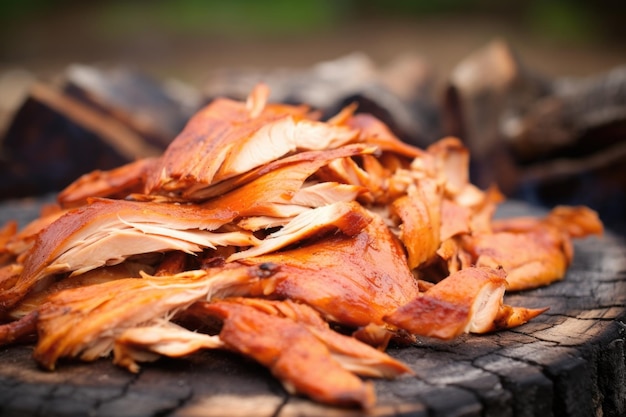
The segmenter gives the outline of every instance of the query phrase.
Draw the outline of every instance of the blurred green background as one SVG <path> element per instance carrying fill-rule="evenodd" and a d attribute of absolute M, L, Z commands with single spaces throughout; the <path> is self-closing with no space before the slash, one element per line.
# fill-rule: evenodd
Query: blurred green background
<path fill-rule="evenodd" d="M 397 17 L 418 19 L 428 15 L 450 15 L 482 13 L 498 18 L 504 17 L 515 23 L 527 25 L 535 32 L 548 36 L 587 41 L 624 34 L 623 13 L 625 9 L 624 2 L 616 0 L 587 1 L 583 0 L 535 0 L 507 2 L 492 0 L 443 0 L 434 2 L 425 0 L 397 0 L 393 1 L 367 0 L 242 0 L 117 1 L 37 0 L 1 1 L 0 9 L 3 25 L 19 24 L 25 19 L 48 16 L 53 17 L 74 11 L 86 12 L 93 20 L 93 28 L 105 36 L 128 35 L 151 28 L 157 28 L 192 34 L 269 35 L 300 33 L 328 29 L 347 20 L 374 17 Z"/>
<path fill-rule="evenodd" d="M 191 81 L 201 80 L 208 70 L 226 66 L 268 67 L 309 65 L 318 61 L 331 59 L 356 50 L 368 53 L 375 61 L 384 62 L 403 52 L 419 53 L 444 71 L 474 50 L 495 37 L 503 37 L 511 42 L 531 65 L 548 73 L 570 75 L 587 74 L 617 65 L 626 59 L 625 2 L 616 0 L 587 1 L 579 0 L 534 0 L 510 2 L 491 0 L 403 0 L 387 1 L 365 0 L 229 0 L 132 1 L 22 0 L 18 1 L 0 0 L 0 70 L 18 67 L 46 74 L 61 70 L 70 63 L 124 63 L 158 74 L 175 75 Z"/>

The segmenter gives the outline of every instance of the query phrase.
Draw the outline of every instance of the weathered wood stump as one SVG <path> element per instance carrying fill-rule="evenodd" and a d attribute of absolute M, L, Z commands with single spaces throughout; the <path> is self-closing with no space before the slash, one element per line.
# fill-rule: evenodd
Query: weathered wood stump
<path fill-rule="evenodd" d="M 527 324 L 514 330 L 483 336 L 470 335 L 448 342 L 425 339 L 413 346 L 389 349 L 390 354 L 410 365 L 417 375 L 390 381 L 374 381 L 379 403 L 367 416 L 463 417 L 556 416 L 626 416 L 626 366 L 624 342 L 626 334 L 626 243 L 622 237 L 609 231 L 604 237 L 577 241 L 575 259 L 564 281 L 540 289 L 507 296 L 508 304 L 535 307 L 549 306 L 550 310 Z M 363 411 L 331 408 L 287 394 L 280 385 L 263 367 L 230 353 L 218 351 L 203 352 L 183 359 L 164 359 L 144 366 L 136 375 L 116 367 L 107 358 L 92 363 L 62 362 L 54 373 L 40 370 L 31 358 L 32 346 L 0 347 L 0 416 L 116 416 L 174 416 L 178 417 L 207 416 L 363 416 Z M 24 218 L 37 212 L 28 210 L 37 204 L 30 202 L 21 203 L 17 211 L 15 201 L 0 205 L 0 223 L 18 213 Z M 538 214 L 538 210 L 519 203 L 506 203 L 502 208 L 502 215 Z"/>

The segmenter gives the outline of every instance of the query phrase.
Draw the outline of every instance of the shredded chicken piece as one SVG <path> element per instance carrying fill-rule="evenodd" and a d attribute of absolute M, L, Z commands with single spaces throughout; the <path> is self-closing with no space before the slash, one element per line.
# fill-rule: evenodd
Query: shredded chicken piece
<path fill-rule="evenodd" d="M 314 152 L 302 154 L 300 158 L 293 158 L 293 164 L 281 164 L 268 172 L 261 171 L 258 177 L 223 195 L 203 203 L 203 208 L 217 210 L 230 210 L 239 217 L 266 215 L 271 215 L 276 204 L 298 204 L 291 200 L 302 188 L 307 179 L 323 166 L 337 160 L 373 151 L 362 146 L 351 146 L 329 151 Z M 356 187 L 352 187 L 353 191 L 359 193 L 363 191 Z"/>
<path fill-rule="evenodd" d="M 221 245 L 248 246 L 258 243 L 256 238 L 247 231 L 212 232 L 233 219 L 232 212 L 225 210 L 203 210 L 195 206 L 134 202 L 128 201 L 99 199 L 87 205 L 70 211 L 51 224 L 37 235 L 35 243 L 25 260 L 23 271 L 14 286 L 0 293 L 0 310 L 12 307 L 41 279 L 48 275 L 71 271 L 76 275 L 101 266 L 119 263 L 133 254 L 177 250 L 191 253 Z"/>
<path fill-rule="evenodd" d="M 146 188 L 147 193 L 168 193 L 175 192 L 192 199 L 195 192 L 207 186 L 263 165 L 297 150 L 310 150 L 341 146 L 352 141 L 358 132 L 342 126 L 333 126 L 307 118 L 308 107 L 265 104 L 257 90 L 252 93 L 249 105 L 225 99 L 216 99 L 193 117 L 183 131 L 170 145 L 147 179 Z"/>
<path fill-rule="evenodd" d="M 129 163 L 118 168 L 107 171 L 96 170 L 83 175 L 69 185 L 58 194 L 57 199 L 64 208 L 68 208 L 77 207 L 86 204 L 89 198 L 97 197 L 116 198 L 123 198 L 130 194 L 143 191 L 145 184 L 147 174 L 153 167 L 157 160 L 156 158 L 144 158 Z"/>
<path fill-rule="evenodd" d="M 365 326 L 370 323 L 383 324 L 382 317 L 394 311 L 399 306 L 409 302 L 419 295 L 417 284 L 407 265 L 400 242 L 392 235 L 380 217 L 372 215 L 372 221 L 356 235 L 333 234 L 297 248 L 255 257 L 240 259 L 238 263 L 247 266 L 254 266 L 266 272 L 271 272 L 271 279 L 276 281 L 271 292 L 264 295 L 294 300 L 308 304 L 321 313 L 327 320 L 349 326 Z"/>
<path fill-rule="evenodd" d="M 353 141 L 358 131 L 343 127 L 332 126 L 322 122 L 303 119 L 296 121 L 291 117 L 287 117 L 270 124 L 266 124 L 244 141 L 238 141 L 236 146 L 231 149 L 232 154 L 227 157 L 217 173 L 217 181 L 240 174 L 294 152 L 298 150 L 318 150 L 331 149 L 344 145 Z"/>
<path fill-rule="evenodd" d="M 15 221 L 8 221 L 0 230 L 0 256 L 4 252 L 6 252 L 6 247 L 8 242 L 16 235 L 18 228 L 18 223 Z M 0 264 L 2 263 L 0 259 Z"/>
<path fill-rule="evenodd" d="M 161 321 L 149 326 L 134 327 L 126 330 L 115 340 L 115 363 L 137 373 L 138 363 L 155 360 L 161 355 L 177 357 L 189 354 L 201 349 L 227 348 L 251 357 L 268 366 L 290 390 L 307 394 L 313 397 L 323 396 L 326 403 L 349 404 L 353 402 L 368 408 L 373 402 L 374 395 L 369 384 L 362 382 L 351 374 L 372 377 L 392 378 L 403 374 L 412 373 L 411 369 L 386 354 L 355 339 L 335 332 L 311 307 L 289 301 L 273 301 L 254 298 L 232 298 L 211 303 L 198 302 L 185 311 L 185 315 L 192 315 L 202 320 L 212 317 L 218 317 L 226 322 L 217 336 L 190 331 L 169 321 Z M 327 386 L 322 390 L 319 383 L 314 383 L 312 378 L 320 378 Z M 277 344 L 272 339 L 276 333 L 282 334 L 281 342 Z M 302 362 L 303 357 L 316 358 Z M 324 376 L 325 371 L 331 372 Z"/>
<path fill-rule="evenodd" d="M 0 253 L 4 253 L 16 257 L 21 261 L 20 256 L 24 256 L 33 245 L 35 241 L 37 234 L 54 222 L 67 212 L 54 204 L 48 204 L 43 207 L 39 217 L 33 220 L 28 224 L 16 233 L 6 237 L 0 246 Z"/>
<path fill-rule="evenodd" d="M 408 253 L 408 268 L 413 269 L 430 260 L 435 254 L 440 244 L 441 218 L 441 205 L 442 198 L 440 188 L 434 180 L 428 179 L 423 179 L 415 186 L 410 187 L 406 194 L 393 202 L 391 206 L 394 213 L 402 220 L 400 236 Z"/>
<path fill-rule="evenodd" d="M 229 302 L 215 302 L 198 306 L 204 313 L 222 318 L 224 323 L 219 335 L 228 348 L 254 359 L 269 368 L 274 375 L 281 381 L 287 390 L 293 393 L 302 393 L 314 399 L 329 404 L 348 406 L 358 405 L 364 408 L 371 408 L 375 402 L 375 393 L 371 384 L 362 380 L 344 367 L 332 354 L 329 346 L 315 334 L 315 328 L 285 317 L 266 314 L 253 307 Z"/>
<path fill-rule="evenodd" d="M 24 341 L 30 337 L 34 336 L 37 330 L 38 320 L 38 311 L 36 310 L 16 320 L 0 325 L 0 346 L 17 342 Z"/>
<path fill-rule="evenodd" d="M 495 328 L 514 327 L 522 324 L 527 320 L 546 310 L 544 309 L 535 310 L 523 309 L 515 315 L 510 313 L 512 307 L 503 306 L 503 298 L 506 286 L 505 272 L 501 269 L 481 268 L 467 268 L 450 275 L 424 293 L 385 318 L 386 322 L 417 335 L 446 339 L 450 339 L 463 333 L 484 333 Z M 501 314 L 507 314 L 507 320 L 500 320 Z"/>
<path fill-rule="evenodd" d="M 224 268 L 217 270 L 200 270 L 188 271 L 172 276 L 134 278 L 120 279 L 99 284 L 65 290 L 53 295 L 38 309 L 39 319 L 38 324 L 39 340 L 33 356 L 44 368 L 53 369 L 58 359 L 62 357 L 79 357 L 87 362 L 109 354 L 113 348 L 115 339 L 126 329 L 148 324 L 170 316 L 199 300 L 208 300 L 221 295 L 228 294 L 231 289 L 240 285 L 250 285 L 252 281 L 258 281 L 259 277 L 245 271 Z"/>
<path fill-rule="evenodd" d="M 494 233 L 463 236 L 462 243 L 464 250 L 472 256 L 472 262 L 478 266 L 501 267 L 507 271 L 508 290 L 512 291 L 529 289 L 545 285 L 563 278 L 573 256 L 571 237 L 576 237 L 602 233 L 602 225 L 595 213 L 585 208 L 560 208 L 553 209 L 544 219 L 519 218 L 494 221 Z"/>
<path fill-rule="evenodd" d="M 346 120 L 345 124 L 359 132 L 361 142 L 378 146 L 383 151 L 389 151 L 410 158 L 414 158 L 423 153 L 423 151 L 413 146 L 407 144 L 398 139 L 385 124 L 373 116 L 369 114 L 360 113 L 352 116 Z"/>
<path fill-rule="evenodd" d="M 124 278 L 137 278 L 141 276 L 141 272 L 147 272 L 152 268 L 148 265 L 128 261 L 120 264 L 93 269 L 83 274 L 66 278 L 61 280 L 55 281 L 51 284 L 40 289 L 29 292 L 17 305 L 10 310 L 8 316 L 12 318 L 20 318 L 38 309 L 47 299 L 51 295 L 67 289 L 78 288 L 111 281 Z"/>
<path fill-rule="evenodd" d="M 161 320 L 151 325 L 134 327 L 124 330 L 115 340 L 113 349 L 114 353 L 114 363 L 135 373 L 139 371 L 139 366 L 137 362 L 148 362 L 156 360 L 162 356 L 175 357 L 182 357 L 202 349 L 214 349 L 223 348 L 224 344 L 218 336 L 195 332 L 165 320 Z"/>
<path fill-rule="evenodd" d="M 350 236 L 356 235 L 371 219 L 367 211 L 358 204 L 353 202 L 339 202 L 306 211 L 296 216 L 282 228 L 275 232 L 270 234 L 257 245 L 246 250 L 234 254 L 229 257 L 229 261 L 258 256 L 281 249 L 291 244 L 334 229 L 338 229 Z"/>

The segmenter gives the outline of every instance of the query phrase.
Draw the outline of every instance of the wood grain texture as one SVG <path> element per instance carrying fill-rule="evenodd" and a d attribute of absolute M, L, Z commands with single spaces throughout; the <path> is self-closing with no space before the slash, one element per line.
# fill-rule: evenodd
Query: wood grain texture
<path fill-rule="evenodd" d="M 626 245 L 623 237 L 609 231 L 604 237 L 583 239 L 575 243 L 576 255 L 565 280 L 547 287 L 507 296 L 507 304 L 531 307 L 549 306 L 550 310 L 522 327 L 489 335 L 466 335 L 448 343 L 424 338 L 414 346 L 389 349 L 390 354 L 408 364 L 415 372 L 415 376 L 389 381 L 374 380 L 379 403 L 367 416 L 466 417 L 548 417 L 593 416 L 614 417 L 626 415 L 626 359 L 624 343 L 626 336 Z M 326 416 L 349 417 L 363 415 L 362 411 L 330 408 L 287 394 L 276 380 L 263 368 L 241 357 L 225 352 L 204 352 L 182 359 L 165 359 L 144 366 L 137 376 L 115 367 L 108 358 L 88 364 L 63 361 L 54 373 L 40 370 L 31 358 L 32 346 L 0 347 L 0 415 L 5 416 L 193 417 L 208 416 Z M 0 203 L 0 223 L 18 214 L 24 221 L 35 212 L 37 201 Z M 507 202 L 502 208 L 500 215 L 541 214 L 539 210 L 521 203 Z"/>

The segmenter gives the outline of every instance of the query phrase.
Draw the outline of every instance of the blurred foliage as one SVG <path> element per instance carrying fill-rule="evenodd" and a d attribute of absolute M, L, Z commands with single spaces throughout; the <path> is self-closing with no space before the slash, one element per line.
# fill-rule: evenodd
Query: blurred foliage
<path fill-rule="evenodd" d="M 623 21 L 626 3 L 622 0 L 535 0 L 504 2 L 497 0 L 395 0 L 391 1 L 375 0 L 180 0 L 176 1 L 158 0 L 94 0 L 87 2 L 79 0 L 0 0 L 0 22 L 2 26 L 15 25 L 24 19 L 42 18 L 66 11 L 89 10 L 93 26 L 98 32 L 110 36 L 124 36 L 141 31 L 156 29 L 180 33 L 216 33 L 228 36 L 247 35 L 275 35 L 294 34 L 331 29 L 347 22 L 364 18 L 369 19 L 380 17 L 409 19 L 435 15 L 464 15 L 468 13 L 481 14 L 523 25 L 530 31 L 539 35 L 580 41 L 622 36 L 626 31 Z"/>
<path fill-rule="evenodd" d="M 4 23 L 17 21 L 21 19 L 44 13 L 55 8 L 53 2 L 46 0 L 24 0 L 18 1 L 0 0 L 0 20 Z M 62 7 L 66 1 L 61 0 Z"/>
<path fill-rule="evenodd" d="M 190 34 L 217 33 L 230 36 L 260 34 L 279 34 L 305 32 L 330 27 L 343 15 L 342 6 L 347 2 L 331 0 L 272 0 L 268 1 L 240 0 L 221 1 L 217 0 L 184 0 L 182 1 L 155 1 L 148 3 L 141 1 L 118 1 L 110 2 L 102 9 L 99 24 L 123 32 L 131 32 L 142 28 L 155 27 L 174 32 Z"/>
<path fill-rule="evenodd" d="M 542 2 L 532 2 L 526 12 L 526 19 L 530 24 L 533 31 L 548 37 L 563 38 L 579 41 L 594 40 L 601 35 L 601 19 L 597 14 L 597 10 L 583 3 L 575 1 L 557 0 Z"/>

